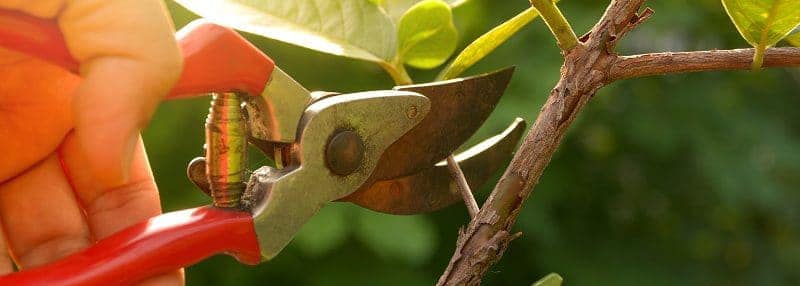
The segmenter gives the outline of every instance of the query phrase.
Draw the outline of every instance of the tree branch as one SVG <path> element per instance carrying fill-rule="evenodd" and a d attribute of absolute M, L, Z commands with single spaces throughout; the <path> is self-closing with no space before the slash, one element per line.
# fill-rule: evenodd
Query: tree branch
<path fill-rule="evenodd" d="M 718 50 L 708 51 L 674 52 L 656 53 L 619 57 L 612 66 L 610 72 L 611 81 L 623 79 L 667 74 L 695 72 L 717 70 L 739 70 L 750 69 L 754 55 L 754 49 Z M 790 48 L 771 48 L 766 50 L 763 67 L 783 67 L 800 66 L 800 48 Z"/>
<path fill-rule="evenodd" d="M 713 70 L 746 69 L 752 64 L 753 49 L 678 53 L 664 53 L 619 57 L 614 51 L 617 42 L 627 33 L 651 15 L 654 11 L 647 9 L 637 14 L 645 0 L 612 0 L 602 17 L 589 33 L 583 36 L 572 49 L 564 50 L 564 60 L 559 81 L 550 94 L 530 131 L 490 196 L 468 226 L 460 230 L 454 254 L 437 285 L 477 285 L 490 267 L 500 259 L 511 241 L 521 234 L 510 232 L 524 202 L 528 198 L 574 119 L 596 91 L 607 84 L 620 79 L 661 74 Z M 800 48 L 775 48 L 767 50 L 764 64 L 771 67 L 800 65 Z"/>
<path fill-rule="evenodd" d="M 613 0 L 604 15 L 586 37 L 571 50 L 565 53 L 565 61 L 561 71 L 561 78 L 543 106 L 535 123 L 489 198 L 469 225 L 460 232 L 455 251 L 448 266 L 438 282 L 438 285 L 478 285 L 482 277 L 494 263 L 500 259 L 508 244 L 521 234 L 512 234 L 511 229 L 524 201 L 530 194 L 533 187 L 538 181 L 569 126 L 581 109 L 597 90 L 607 82 L 607 72 L 617 56 L 610 53 L 618 39 L 640 22 L 649 12 L 641 16 L 636 14 L 644 0 Z"/>

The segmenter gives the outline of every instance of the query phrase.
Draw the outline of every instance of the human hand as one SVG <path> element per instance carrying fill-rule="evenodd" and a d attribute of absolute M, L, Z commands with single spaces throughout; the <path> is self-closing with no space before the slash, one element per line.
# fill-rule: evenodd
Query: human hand
<path fill-rule="evenodd" d="M 4 50 L 0 51 L 0 150 L 4 154 L 0 161 L 0 217 L 11 254 L 22 269 L 33 267 L 64 257 L 132 224 L 160 213 L 159 198 L 139 135 L 139 129 L 146 124 L 160 100 L 177 79 L 181 70 L 180 52 L 174 39 L 172 24 L 161 1 L 151 0 L 127 0 L 117 1 L 83 0 L 70 1 L 60 0 L 30 1 L 0 0 L 0 8 L 19 10 L 40 17 L 57 19 L 71 53 L 80 63 L 80 77 L 36 59 Z M 162 285 L 182 284 L 181 274 L 177 272 L 151 279 L 146 282 Z M 0 271 L 11 271 L 11 264 L 0 265 Z"/>

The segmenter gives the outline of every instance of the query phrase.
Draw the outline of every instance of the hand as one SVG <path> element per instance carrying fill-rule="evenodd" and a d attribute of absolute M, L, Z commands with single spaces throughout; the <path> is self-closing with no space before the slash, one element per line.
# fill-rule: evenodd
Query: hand
<path fill-rule="evenodd" d="M 181 59 L 171 22 L 162 3 L 155 0 L 46 0 L 34 1 L 0 0 L 0 8 L 15 9 L 44 18 L 56 18 L 72 55 L 81 63 L 80 78 L 40 60 L 0 49 L 0 153 L 0 218 L 12 257 L 21 269 L 38 266 L 58 259 L 88 246 L 94 241 L 161 212 L 158 195 L 139 134 L 140 129 L 147 123 L 159 101 L 176 81 L 181 69 Z M 177 272 L 156 277 L 145 282 L 161 285 L 182 285 L 182 274 Z M 0 263 L 0 272 L 12 271 L 11 265 Z"/>

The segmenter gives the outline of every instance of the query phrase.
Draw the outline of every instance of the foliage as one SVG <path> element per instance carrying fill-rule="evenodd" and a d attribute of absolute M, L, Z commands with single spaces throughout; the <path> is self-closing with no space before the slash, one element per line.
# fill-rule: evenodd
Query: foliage
<path fill-rule="evenodd" d="M 381 7 L 394 19 L 398 19 L 410 9 L 410 7 L 423 0 L 369 0 L 375 3 Z M 449 6 L 454 8 L 466 2 L 466 0 L 447 0 L 443 2 L 446 2 Z"/>
<path fill-rule="evenodd" d="M 538 11 L 533 8 L 528 8 L 516 16 L 496 27 L 478 38 L 465 48 L 463 49 L 461 53 L 444 68 L 437 77 L 438 80 L 449 79 L 456 77 L 500 46 L 527 24 L 538 16 Z"/>
<path fill-rule="evenodd" d="M 559 275 L 555 273 L 551 273 L 546 276 L 532 284 L 532 286 L 561 286 L 563 281 L 563 278 Z"/>
<path fill-rule="evenodd" d="M 193 12 L 218 23 L 233 27 L 241 30 L 330 54 L 355 58 L 374 62 L 389 61 L 395 56 L 397 40 L 393 23 L 385 13 L 374 4 L 363 0 L 316 1 L 312 0 L 279 1 L 261 0 L 253 1 L 235 0 L 175 0 Z"/>
<path fill-rule="evenodd" d="M 785 37 L 796 27 L 800 24 L 800 1 L 792 0 L 722 0 L 725 9 L 739 32 L 746 41 L 757 49 L 753 63 L 753 68 L 760 68 L 763 58 L 764 48 L 772 46 Z"/>
<path fill-rule="evenodd" d="M 412 83 L 403 66 L 404 63 L 419 68 L 433 68 L 443 63 L 455 49 L 457 41 L 457 32 L 452 21 L 451 6 L 464 2 L 456 1 L 426 0 L 422 1 L 406 0 L 358 0 L 324 1 L 307 0 L 289 1 L 261 0 L 254 1 L 234 0 L 176 0 L 176 2 L 197 14 L 216 22 L 244 31 L 326 53 L 374 62 L 382 67 L 400 84 Z M 389 17 L 387 9 L 394 15 L 403 15 L 398 19 Z"/>
<path fill-rule="evenodd" d="M 419 68 L 433 68 L 442 64 L 455 50 L 457 42 L 457 32 L 452 20 L 451 7 L 444 2 L 437 0 L 426 0 L 413 5 L 400 19 L 398 27 L 398 39 L 399 43 L 398 58 L 408 65 Z"/>
<path fill-rule="evenodd" d="M 800 32 L 789 35 L 784 39 L 790 44 L 794 46 L 800 47 Z"/>
<path fill-rule="evenodd" d="M 795 285 L 800 278 L 795 266 L 800 265 L 800 192 L 800 115 L 797 111 L 800 73 L 796 68 L 755 73 L 717 72 L 623 81 L 602 89 L 575 123 L 519 218 L 516 229 L 525 233 L 485 279 L 483 285 L 527 285 L 553 270 L 569 278 L 570 285 Z M 451 254 L 458 228 L 469 219 L 460 204 L 426 216 L 396 217 L 382 215 L 347 204 L 334 203 L 324 208 L 277 259 L 251 269 L 227 257 L 213 258 L 187 270 L 188 285 L 340 285 L 431 285 L 438 277 Z M 471 142 L 499 131 L 517 115 L 532 121 L 558 77 L 561 58 L 545 25 L 533 24 L 528 28 L 515 30 L 516 36 L 484 41 L 480 49 L 498 45 L 461 69 L 469 75 L 513 64 L 518 70 L 498 108 Z M 185 162 L 202 152 L 202 125 L 208 106 L 207 99 L 163 103 L 144 136 L 166 210 L 195 206 L 209 201 L 184 178 Z M 649 1 L 657 14 L 619 43 L 620 54 L 740 47 L 742 42 L 718 0 Z M 315 47 L 299 48 L 273 36 L 268 39 L 248 34 L 248 39 L 271 56 L 285 70 L 310 89 L 348 92 L 391 87 L 395 83 L 371 63 L 332 55 Z M 459 47 L 468 46 L 480 36 L 530 7 L 526 1 L 471 0 L 451 10 Z M 559 5 L 577 33 L 586 32 L 608 2 L 583 0 L 569 0 Z M 197 17 L 178 5 L 168 3 L 178 27 Z M 409 69 L 409 73 L 417 79 L 433 79 L 439 71 Z M 375 1 L 394 26 L 405 11 L 394 17 L 386 8 L 392 0 Z M 252 168 L 271 163 L 254 155 Z M 479 201 L 491 189 L 484 185 Z M 184 128 L 188 122 L 198 128 Z M 396 26 L 391 33 L 397 39 Z"/>

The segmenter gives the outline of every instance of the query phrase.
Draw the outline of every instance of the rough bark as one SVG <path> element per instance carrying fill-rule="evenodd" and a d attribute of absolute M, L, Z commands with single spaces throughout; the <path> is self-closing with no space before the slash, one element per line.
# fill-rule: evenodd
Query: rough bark
<path fill-rule="evenodd" d="M 598 89 L 607 83 L 610 67 L 618 57 L 612 52 L 617 40 L 644 18 L 636 14 L 644 0 L 622 0 L 612 2 L 599 22 L 572 50 L 564 51 L 565 61 L 561 69 L 561 78 L 550 94 L 531 130 L 496 187 L 477 215 L 466 228 L 460 232 L 455 252 L 446 270 L 440 278 L 438 285 L 478 285 L 481 278 L 494 263 L 499 260 L 510 241 L 520 234 L 512 234 L 511 229 L 524 201 L 530 194 L 563 137 L 567 129 L 582 108 Z"/>
<path fill-rule="evenodd" d="M 733 70 L 750 69 L 755 49 L 745 49 L 701 51 L 683 52 L 668 52 L 619 57 L 609 73 L 612 80 L 667 74 L 720 70 Z M 766 50 L 763 67 L 777 67 L 800 66 L 800 48 L 773 48 Z"/>
<path fill-rule="evenodd" d="M 478 285 L 483 276 L 502 256 L 511 241 L 521 235 L 512 233 L 512 228 L 524 202 L 530 195 L 572 122 L 591 97 L 602 87 L 616 80 L 664 74 L 718 70 L 749 69 L 752 64 L 754 49 L 747 49 L 658 53 L 618 57 L 614 52 L 615 45 L 625 34 L 651 15 L 654 11 L 646 9 L 639 13 L 644 0 L 612 0 L 599 22 L 572 48 L 563 51 L 564 57 L 560 80 L 552 90 L 529 133 L 490 196 L 477 214 L 466 227 L 460 230 L 454 254 L 437 285 Z M 767 50 L 763 66 L 768 67 L 800 66 L 800 48 L 773 48 Z"/>
<path fill-rule="evenodd" d="M 719 70 L 748 69 L 752 66 L 754 49 L 747 49 L 659 53 L 619 57 L 614 52 L 615 45 L 625 34 L 652 14 L 653 10 L 647 9 L 637 14 L 645 0 L 612 0 L 602 17 L 589 33 L 583 36 L 575 47 L 564 50 L 564 64 L 561 68 L 561 77 L 542 108 L 536 121 L 487 201 L 468 225 L 460 231 L 453 256 L 439 280 L 438 285 L 477 285 L 492 265 L 500 259 L 511 241 L 521 234 L 512 234 L 512 228 L 525 200 L 529 197 L 571 123 L 597 90 L 616 80 L 664 74 Z M 800 66 L 800 48 L 773 48 L 767 50 L 763 67 L 781 67 Z"/>

